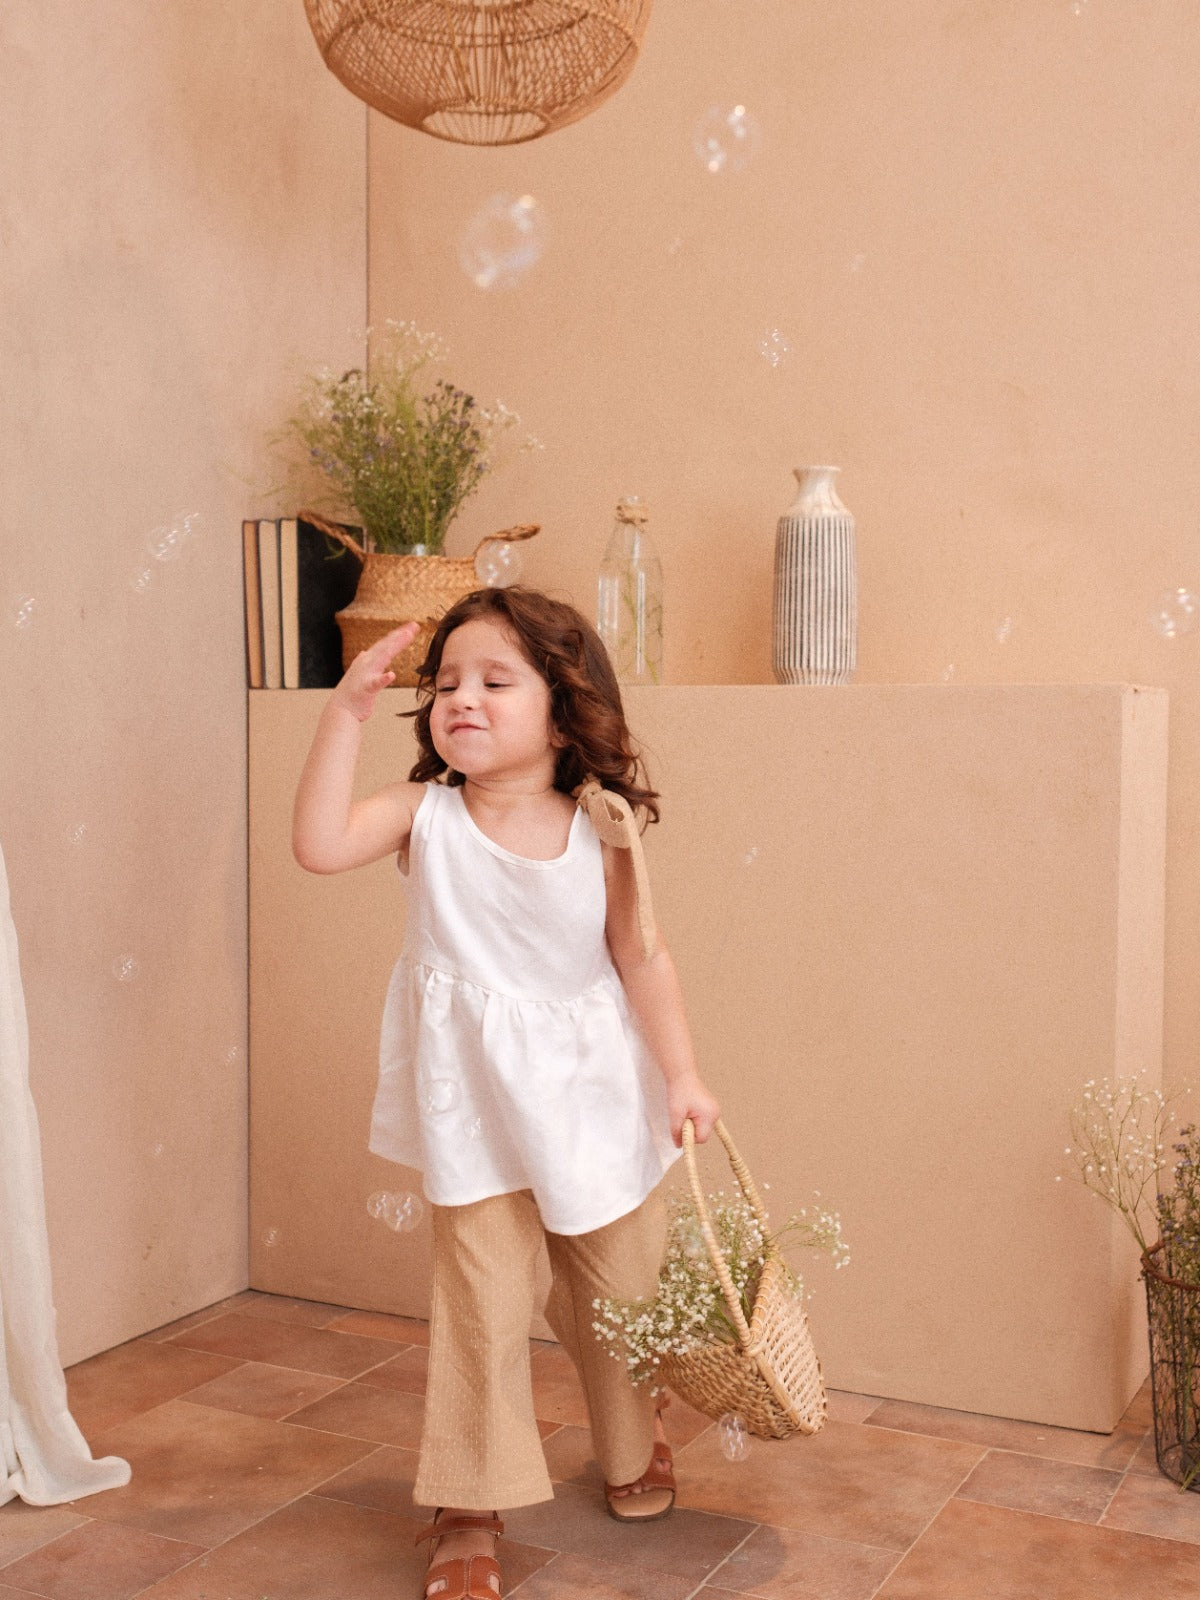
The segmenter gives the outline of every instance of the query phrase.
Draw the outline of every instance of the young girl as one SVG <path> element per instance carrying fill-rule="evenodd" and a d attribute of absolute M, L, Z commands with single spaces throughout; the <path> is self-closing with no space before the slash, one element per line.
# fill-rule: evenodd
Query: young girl
<path fill-rule="evenodd" d="M 406 939 L 387 996 L 370 1149 L 421 1171 L 434 1227 L 434 1273 L 426 1411 L 414 1500 L 441 1508 L 421 1538 L 433 1540 L 425 1595 L 494 1600 L 500 1591 L 496 1510 L 553 1498 L 532 1407 L 528 1347 L 537 1253 L 544 1236 L 554 1277 L 547 1317 L 580 1372 L 610 1513 L 624 1522 L 665 1516 L 675 1501 L 670 1451 L 649 1392 L 634 1387 L 591 1330 L 596 1297 L 644 1298 L 654 1294 L 665 1236 L 662 1178 L 677 1156 L 685 1117 L 706 1140 L 719 1108 L 697 1073 L 675 968 L 650 919 L 631 807 L 657 821 L 657 795 L 645 785 L 604 644 L 576 609 L 527 588 L 478 590 L 441 620 L 421 669 L 415 726 L 420 755 L 409 777 L 359 802 L 351 799 L 362 726 L 394 676 L 387 663 L 416 636 L 416 623 L 399 628 L 354 660 L 324 710 L 297 790 L 294 855 L 311 872 L 339 872 L 395 853 L 410 882 Z"/>

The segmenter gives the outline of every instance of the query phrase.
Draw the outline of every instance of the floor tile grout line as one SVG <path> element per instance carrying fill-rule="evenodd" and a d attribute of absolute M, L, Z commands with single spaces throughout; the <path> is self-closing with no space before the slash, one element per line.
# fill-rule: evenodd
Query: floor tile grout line
<path fill-rule="evenodd" d="M 764 1525 L 760 1522 L 754 1522 L 743 1538 L 711 1569 L 698 1586 L 684 1600 L 694 1600 L 694 1596 L 700 1593 L 713 1579 L 728 1562 Z"/>
<path fill-rule="evenodd" d="M 1093 1461 L 1081 1461 L 1073 1458 L 1048 1455 L 1014 1445 L 983 1444 L 975 1440 L 951 1437 L 943 1434 L 923 1433 L 914 1429 L 870 1424 L 882 1431 L 899 1433 L 912 1438 L 954 1444 L 962 1444 L 993 1453 L 1025 1456 L 1057 1466 L 1086 1468 L 1094 1470 L 1124 1472 L 1129 1468 L 1104 1467 Z M 1140 1440 L 1129 1457 L 1131 1462 L 1140 1447 Z M 867 1422 L 847 1426 L 867 1426 Z"/>

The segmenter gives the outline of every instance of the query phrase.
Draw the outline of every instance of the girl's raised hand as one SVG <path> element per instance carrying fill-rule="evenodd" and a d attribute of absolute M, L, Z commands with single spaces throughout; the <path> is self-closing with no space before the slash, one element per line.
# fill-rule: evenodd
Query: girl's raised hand
<path fill-rule="evenodd" d="M 420 624 L 414 621 L 402 624 L 355 657 L 334 692 L 333 698 L 361 722 L 367 721 L 374 711 L 378 693 L 395 682 L 395 673 L 390 670 L 389 663 L 415 639 L 420 629 Z"/>

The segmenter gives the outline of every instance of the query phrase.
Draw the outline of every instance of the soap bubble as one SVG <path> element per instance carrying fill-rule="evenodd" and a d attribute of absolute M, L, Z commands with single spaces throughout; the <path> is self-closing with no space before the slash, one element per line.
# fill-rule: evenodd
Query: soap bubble
<path fill-rule="evenodd" d="M 112 965 L 113 976 L 120 982 L 127 983 L 132 981 L 137 977 L 140 970 L 139 964 L 136 958 L 129 954 L 118 955 Z"/>
<path fill-rule="evenodd" d="M 159 1141 L 153 1148 L 152 1154 L 155 1159 L 160 1159 L 164 1152 L 165 1145 Z"/>
<path fill-rule="evenodd" d="M 147 548 L 156 561 L 165 562 L 177 559 L 185 543 L 197 532 L 202 519 L 198 512 L 178 512 L 170 523 L 155 527 L 147 538 Z"/>
<path fill-rule="evenodd" d="M 268 1248 L 273 1248 L 279 1241 L 280 1236 L 278 1228 L 269 1228 L 263 1236 L 263 1243 Z"/>
<path fill-rule="evenodd" d="M 752 865 L 758 856 L 758 848 L 752 846 L 742 857 L 743 864 L 747 866 Z"/>
<path fill-rule="evenodd" d="M 546 224 L 543 209 L 534 196 L 527 194 L 519 196 L 499 193 L 490 197 L 465 225 L 459 235 L 457 253 L 460 267 L 479 289 L 513 288 L 540 259 L 545 244 Z"/>
<path fill-rule="evenodd" d="M 760 141 L 759 125 L 743 104 L 731 107 L 711 106 L 696 124 L 693 135 L 693 150 L 710 174 L 737 173 L 742 171 L 756 152 Z"/>
<path fill-rule="evenodd" d="M 731 1462 L 740 1462 L 746 1459 L 750 1451 L 750 1439 L 745 1420 L 740 1414 L 731 1412 L 723 1414 L 718 1423 L 718 1438 L 721 1451 L 724 1457 Z"/>
<path fill-rule="evenodd" d="M 867 260 L 866 254 L 862 252 L 858 252 L 852 258 L 850 262 L 849 269 L 850 273 L 860 273 Z"/>
<path fill-rule="evenodd" d="M 760 335 L 757 345 L 758 351 L 772 369 L 777 369 L 789 359 L 793 352 L 792 344 L 786 335 L 778 328 L 769 328 Z"/>
<path fill-rule="evenodd" d="M 1014 625 L 1012 617 L 1006 617 L 996 626 L 995 635 L 997 642 L 1003 644 L 1008 642 L 1012 634 Z"/>
<path fill-rule="evenodd" d="M 1200 605 L 1200 597 L 1185 587 L 1180 587 L 1164 591 L 1158 598 L 1150 617 L 1151 624 L 1161 637 L 1171 640 L 1192 631 Z"/>
<path fill-rule="evenodd" d="M 423 1206 L 420 1198 L 411 1192 L 393 1193 L 389 1191 L 380 1191 L 371 1195 L 367 1202 L 367 1211 L 372 1218 L 382 1221 L 395 1232 L 409 1232 L 417 1227 L 423 1217 Z"/>
<path fill-rule="evenodd" d="M 945 667 L 942 673 L 942 683 L 949 683 L 954 679 L 956 672 L 955 664 L 951 663 Z"/>
<path fill-rule="evenodd" d="M 482 545 L 474 558 L 475 573 L 482 583 L 489 587 L 504 588 L 519 581 L 523 562 L 521 546 L 511 541 L 489 540 Z"/>
<path fill-rule="evenodd" d="M 88 826 L 86 822 L 80 821 L 69 826 L 67 833 L 68 841 L 79 846 L 85 842 L 88 834 Z"/>
<path fill-rule="evenodd" d="M 241 1045 L 234 1043 L 226 1050 L 224 1058 L 224 1062 L 227 1067 L 232 1067 L 236 1065 L 240 1062 L 243 1053 Z"/>
<path fill-rule="evenodd" d="M 153 580 L 153 571 L 149 568 L 141 568 L 130 577 L 130 587 L 137 593 L 145 593 L 149 588 Z"/>
<path fill-rule="evenodd" d="M 37 604 L 35 597 L 28 595 L 20 597 L 16 607 L 14 619 L 17 629 L 26 629 L 32 624 Z"/>
<path fill-rule="evenodd" d="M 481 1117 L 475 1117 L 467 1122 L 465 1129 L 466 1138 L 474 1142 L 482 1140 L 484 1133 L 483 1121 Z"/>
<path fill-rule="evenodd" d="M 433 1079 L 425 1086 L 422 1099 L 424 1110 L 430 1115 L 440 1115 L 455 1109 L 460 1101 L 460 1087 L 454 1080 L 445 1078 Z"/>

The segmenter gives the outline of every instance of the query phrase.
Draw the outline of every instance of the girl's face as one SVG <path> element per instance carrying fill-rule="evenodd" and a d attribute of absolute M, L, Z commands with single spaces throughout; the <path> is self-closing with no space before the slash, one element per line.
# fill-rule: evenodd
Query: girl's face
<path fill-rule="evenodd" d="M 445 641 L 430 714 L 430 733 L 434 747 L 446 764 L 469 780 L 484 783 L 514 782 L 552 788 L 560 740 L 551 722 L 549 687 L 524 654 L 513 634 L 501 622 L 477 617 L 455 628 Z"/>

